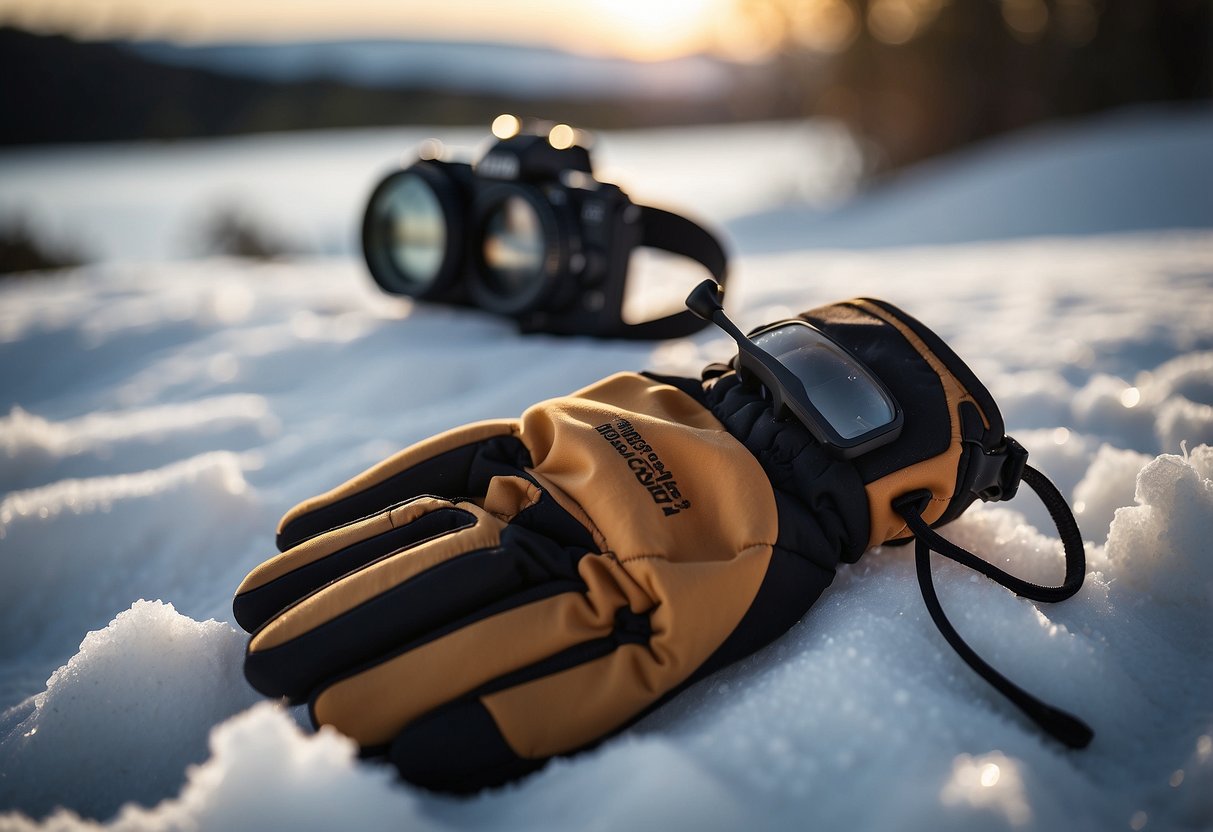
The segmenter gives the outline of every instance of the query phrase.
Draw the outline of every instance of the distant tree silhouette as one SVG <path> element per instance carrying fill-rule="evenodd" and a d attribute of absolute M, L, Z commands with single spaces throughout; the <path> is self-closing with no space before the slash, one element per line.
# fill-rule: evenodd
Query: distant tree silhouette
<path fill-rule="evenodd" d="M 775 40 L 780 88 L 797 99 L 790 105 L 802 114 L 827 114 L 843 119 L 876 145 L 882 167 L 897 167 L 1002 132 L 1049 118 L 1071 116 L 1133 103 L 1209 99 L 1213 80 L 1213 5 L 1208 0 L 736 0 L 743 14 L 779 28 Z M 842 20 L 850 25 L 841 39 L 826 37 Z M 805 67 L 820 65 L 820 75 L 809 77 Z"/>
<path fill-rule="evenodd" d="M 79 265 L 85 260 L 79 253 L 60 245 L 51 245 L 37 236 L 23 219 L 8 219 L 0 223 L 0 277 L 18 273 L 66 268 Z"/>

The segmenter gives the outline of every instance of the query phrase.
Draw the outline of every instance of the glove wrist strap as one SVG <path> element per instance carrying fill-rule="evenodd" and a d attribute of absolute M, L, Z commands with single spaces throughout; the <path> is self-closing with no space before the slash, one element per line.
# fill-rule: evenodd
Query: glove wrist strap
<path fill-rule="evenodd" d="M 931 575 L 930 555 L 933 551 L 977 571 L 1019 595 L 1036 601 L 1055 602 L 1071 597 L 1080 589 L 1085 573 L 1085 555 L 1078 526 L 1064 498 L 1044 475 L 1030 466 L 1024 465 L 1022 480 L 1038 494 L 1052 518 L 1062 540 L 1066 563 L 1065 578 L 1060 586 L 1052 587 L 1035 584 L 1013 576 L 942 537 L 927 524 L 921 514 L 930 492 L 914 492 L 897 499 L 893 505 L 915 535 L 916 571 L 923 598 L 933 621 L 947 642 L 973 670 L 1018 707 L 1052 737 L 1071 748 L 1084 748 L 1093 738 L 1093 730 L 1077 717 L 1045 703 L 1016 685 L 983 660 L 960 636 L 945 615 L 934 587 Z"/>

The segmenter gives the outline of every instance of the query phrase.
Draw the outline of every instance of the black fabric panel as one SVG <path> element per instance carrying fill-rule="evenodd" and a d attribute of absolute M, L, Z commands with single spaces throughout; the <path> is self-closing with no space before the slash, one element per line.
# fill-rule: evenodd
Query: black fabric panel
<path fill-rule="evenodd" d="M 527 480 L 540 489 L 540 499 L 510 519 L 510 534 L 516 534 L 520 530 L 529 530 L 578 553 L 593 552 L 598 554 L 599 548 L 590 530 L 568 512 L 529 474 L 519 471 L 513 475 Z"/>
<path fill-rule="evenodd" d="M 833 580 L 836 570 L 822 567 L 781 546 L 775 546 L 770 565 L 753 603 L 734 631 L 716 651 L 680 686 L 663 698 L 662 702 L 709 675 L 755 652 L 784 634 L 803 617 Z"/>
<path fill-rule="evenodd" d="M 406 780 L 428 789 L 458 793 L 467 793 L 486 787 L 499 785 L 537 770 L 547 763 L 545 759 L 535 760 L 518 757 L 506 742 L 491 715 L 479 699 L 463 699 L 430 713 L 406 727 L 393 742 L 387 752 L 388 758 Z"/>
<path fill-rule="evenodd" d="M 705 405 L 750 452 L 763 468 L 776 494 L 779 514 L 779 536 L 789 548 L 807 558 L 826 557 L 824 565 L 831 567 L 840 558 L 849 562 L 857 560 L 866 548 L 869 531 L 869 514 L 866 491 L 853 461 L 834 459 L 796 419 L 774 420 L 771 402 L 762 397 L 756 388 L 743 384 L 734 372 L 720 377 L 702 393 Z"/>
<path fill-rule="evenodd" d="M 992 396 L 972 371 L 939 336 L 919 321 L 888 302 L 866 298 L 863 299 L 881 308 L 910 328 L 927 346 L 970 393 L 987 418 L 990 425 L 985 446 L 988 451 L 999 447 L 1006 429 L 999 410 Z"/>
<path fill-rule="evenodd" d="M 319 684 L 377 663 L 507 609 L 563 592 L 585 590 L 576 566 L 586 549 L 566 547 L 524 528 L 507 528 L 498 547 L 475 551 L 452 558 L 379 595 L 299 637 L 271 649 L 247 654 L 244 675 L 257 690 L 272 696 L 286 696 L 297 702 L 307 698 Z"/>
<path fill-rule="evenodd" d="M 435 495 L 453 499 L 484 495 L 493 476 L 515 473 L 531 464 L 529 452 L 516 436 L 506 435 L 459 447 L 425 460 L 372 487 L 300 516 L 286 525 L 277 537 L 278 550 L 283 551 L 317 534 L 376 513 L 387 507 L 420 495 Z"/>
<path fill-rule="evenodd" d="M 856 355 L 889 389 L 904 412 L 904 426 L 897 441 L 871 451 L 853 460 L 864 482 L 869 483 L 889 474 L 945 452 L 950 445 L 951 421 L 941 380 L 927 362 L 898 330 L 867 312 L 847 304 L 837 304 L 803 313 L 800 317 L 820 329 Z"/>
<path fill-rule="evenodd" d="M 831 569 L 840 558 L 852 563 L 865 551 L 870 527 L 866 490 L 852 461 L 833 459 L 796 419 L 774 420 L 772 404 L 755 388 L 742 383 L 738 375 L 723 365 L 709 365 L 712 381 L 706 384 L 690 379 L 645 373 L 648 378 L 677 387 L 707 408 L 758 461 L 775 490 L 779 522 L 779 538 L 787 548 L 809 558 L 826 558 L 820 564 Z"/>
<path fill-rule="evenodd" d="M 277 613 L 339 577 L 403 548 L 409 547 L 473 523 L 475 518 L 470 512 L 454 508 L 444 508 L 432 511 L 403 526 L 352 545 L 290 572 L 253 590 L 236 596 L 233 601 L 233 612 L 238 623 L 248 632 L 253 632 Z"/>

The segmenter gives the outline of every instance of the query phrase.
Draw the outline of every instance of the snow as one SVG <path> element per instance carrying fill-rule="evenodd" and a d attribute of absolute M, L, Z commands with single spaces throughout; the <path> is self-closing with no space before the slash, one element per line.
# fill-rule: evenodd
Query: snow
<path fill-rule="evenodd" d="M 243 682 L 240 659 L 241 639 L 230 626 L 213 620 L 198 622 L 177 613 L 171 604 L 141 600 L 119 614 L 105 629 L 88 633 L 75 656 L 48 679 L 45 691 L 23 705 L 24 718 L 10 730 L 22 741 L 4 743 L 5 789 L 20 795 L 24 809 L 45 814 L 61 802 L 63 783 L 73 783 L 72 806 L 102 816 L 114 813 L 125 800 L 151 802 L 179 788 L 186 766 L 204 760 L 209 727 L 250 706 L 257 697 Z M 107 719 L 97 719 L 100 702 Z"/>
<path fill-rule="evenodd" d="M 454 152 L 468 156 L 485 140 L 485 129 L 404 127 L 286 135 L 255 135 L 228 139 L 79 147 L 21 148 L 0 153 L 0 222 L 22 217 L 42 237 L 101 259 L 157 262 L 207 253 L 200 228 L 220 212 L 239 214 L 303 254 L 357 254 L 362 211 L 373 186 L 386 171 L 413 155 L 421 142 L 437 137 Z M 637 201 L 671 205 L 719 223 L 788 201 L 819 206 L 835 201 L 853 189 L 861 164 L 855 144 L 834 124 L 811 122 L 783 123 L 609 133 L 594 137 L 593 160 L 598 178 L 621 184 Z"/>
<path fill-rule="evenodd" d="M 879 200 L 856 203 L 813 224 L 806 234 L 797 234 L 816 213 L 783 207 L 746 218 L 745 229 L 759 243 L 773 249 L 800 248 L 807 244 L 861 248 L 966 242 L 1063 233 L 1084 234 L 1176 228 L 1208 228 L 1213 222 L 1213 113 L 1207 105 L 1173 112 L 1159 120 L 1157 108 L 1130 109 L 1092 117 L 1086 122 L 1049 124 L 1030 129 L 1013 141 L 984 144 L 919 166 L 889 182 Z"/>
<path fill-rule="evenodd" d="M 833 144 L 818 127 L 781 124 L 602 136 L 618 181 L 725 225 L 736 252 L 728 307 L 743 327 L 856 294 L 887 298 L 923 320 L 949 342 L 991 388 L 1012 432 L 1073 502 L 1087 544 L 1088 572 L 1082 592 L 1062 604 L 1034 604 L 937 557 L 936 583 L 947 614 L 979 653 L 1028 690 L 1087 719 L 1097 734 L 1087 751 L 1068 752 L 1042 735 L 968 669 L 935 631 L 919 595 L 910 551 L 876 548 L 840 575 L 805 620 L 768 648 L 706 680 L 619 737 L 511 786 L 458 800 L 404 785 L 330 730 L 312 731 L 301 713 L 261 700 L 241 679 L 243 636 L 234 629 L 229 598 L 244 573 L 270 554 L 280 512 L 409 443 L 470 420 L 506 416 L 623 368 L 689 373 L 730 353 L 725 338 L 708 333 L 662 345 L 519 336 L 508 323 L 471 311 L 429 307 L 381 295 L 345 247 L 265 265 L 218 258 L 181 260 L 187 249 L 159 240 L 222 175 L 264 202 L 265 217 L 339 241 L 347 232 L 361 194 L 402 134 L 359 132 L 138 148 L 62 149 L 1 155 L 0 205 L 39 198 L 47 228 L 80 220 L 111 260 L 51 276 L 8 279 L 0 293 L 0 829 L 791 829 L 1204 829 L 1213 827 L 1213 336 L 1213 192 L 1188 186 L 1208 176 L 1213 118 L 1204 111 L 1132 112 L 1012 138 L 913 174 L 913 201 L 902 183 L 826 211 L 850 186 L 827 162 L 803 162 L 792 185 L 742 152 L 770 144 L 774 160 Z M 1063 559 L 1042 507 L 1026 489 L 1013 503 L 976 506 L 946 530 L 950 538 L 1030 580 L 1058 582 Z M 1142 169 L 1155 178 L 1141 194 L 1173 193 L 1164 224 L 1142 221 L 1144 205 L 1091 197 L 1116 182 L 1141 182 Z M 937 239 L 935 206 L 981 184 L 983 209 L 955 216 L 955 239 Z M 306 152 L 321 176 L 283 195 L 288 159 Z M 998 234 L 998 218 L 1048 216 L 1048 236 Z M 687 286 L 648 273 L 638 308 Z M 1082 146 L 1087 160 L 1060 191 L 1048 178 Z M 714 198 L 704 170 L 741 171 Z M 114 184 L 115 162 L 139 183 L 114 191 L 85 183 Z"/>

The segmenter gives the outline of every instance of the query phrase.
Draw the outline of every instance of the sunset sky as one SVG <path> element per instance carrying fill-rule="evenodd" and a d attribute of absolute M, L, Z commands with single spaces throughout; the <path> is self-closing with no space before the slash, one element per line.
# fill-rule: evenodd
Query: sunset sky
<path fill-rule="evenodd" d="M 732 0 L 527 0 L 521 3 L 492 0 L 350 0 L 335 4 L 329 0 L 19 0 L 0 0 L 0 24 L 90 38 L 149 38 L 196 42 L 235 40 L 283 40 L 382 37 L 506 41 L 560 46 L 569 50 L 646 59 L 667 58 L 699 51 L 737 40 Z"/>

